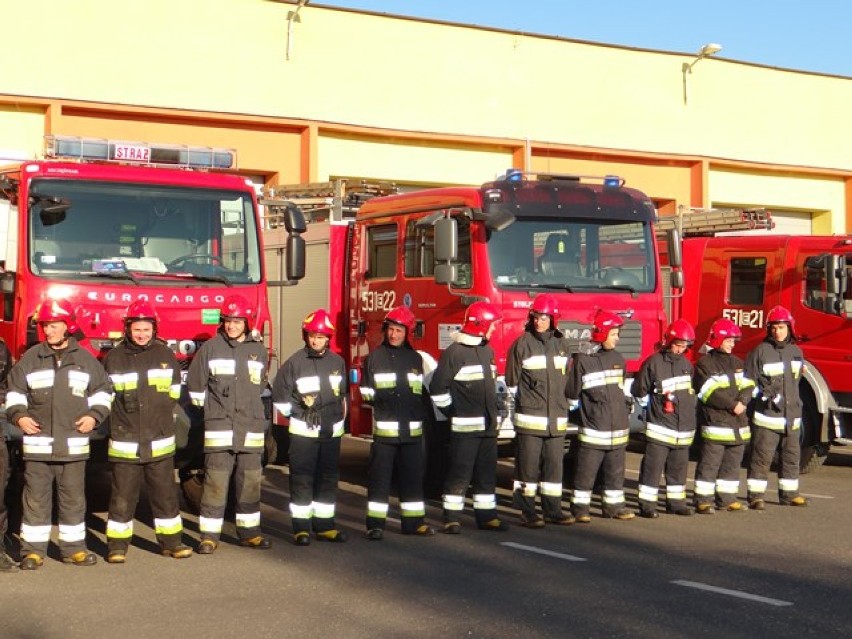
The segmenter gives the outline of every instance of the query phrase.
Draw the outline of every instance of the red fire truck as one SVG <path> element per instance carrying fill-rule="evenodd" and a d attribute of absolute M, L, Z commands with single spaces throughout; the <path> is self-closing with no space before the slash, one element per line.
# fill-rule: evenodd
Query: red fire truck
<path fill-rule="evenodd" d="M 592 316 L 598 307 L 619 313 L 625 318 L 619 349 L 626 358 L 629 372 L 634 372 L 659 341 L 666 321 L 654 223 L 656 210 L 648 197 L 614 177 L 592 179 L 560 175 L 528 175 L 512 170 L 500 179 L 479 186 L 429 189 L 368 199 L 363 205 L 331 184 L 308 187 L 282 187 L 274 194 L 302 205 L 312 222 L 307 225 L 308 278 L 285 306 L 304 314 L 319 305 L 329 308 L 338 326 L 334 348 L 344 356 L 350 369 L 358 371 L 366 355 L 382 341 L 382 320 L 391 307 L 409 305 L 418 319 L 414 346 L 437 359 L 450 342 L 450 334 L 461 326 L 466 306 L 477 300 L 488 300 L 503 309 L 503 319 L 491 341 L 501 376 L 510 344 L 523 330 L 533 298 L 544 292 L 556 295 L 561 303 L 560 327 L 578 350 L 589 340 Z M 351 395 L 350 428 L 352 435 L 371 435 L 371 414 L 362 407 L 355 383 Z M 327 274 L 326 281 L 314 282 L 319 297 L 308 296 L 312 272 Z M 311 214 L 311 206 L 322 201 L 323 188 L 329 203 Z M 511 420 L 506 418 L 502 435 L 512 437 Z"/>
<path fill-rule="evenodd" d="M 704 343 L 713 320 L 725 316 L 741 326 L 743 336 L 735 351 L 742 358 L 766 336 L 766 314 L 775 305 L 784 305 L 795 317 L 795 332 L 808 364 L 800 386 L 804 414 L 802 432 L 802 470 L 806 472 L 822 464 L 832 442 L 848 444 L 852 426 L 852 244 L 852 236 L 793 236 L 758 234 L 716 236 L 704 223 L 685 225 L 683 232 L 682 259 L 686 283 L 681 297 L 674 300 L 673 317 L 684 317 L 696 326 L 697 345 Z M 730 226 L 719 224 L 714 231 L 730 230 Z"/>
<path fill-rule="evenodd" d="M 233 150 L 53 136 L 47 136 L 45 159 L 0 166 L 0 335 L 17 359 L 37 338 L 32 316 L 39 304 L 49 298 L 65 298 L 75 305 L 83 345 L 96 355 L 103 355 L 123 334 L 122 313 L 131 302 L 144 299 L 154 303 L 160 316 L 159 335 L 173 348 L 184 370 L 201 343 L 216 333 L 222 301 L 230 294 L 241 294 L 256 307 L 258 331 L 271 338 L 260 223 L 254 186 L 246 179 L 224 172 L 236 170 Z M 293 236 L 291 262 L 296 265 L 303 252 L 298 232 L 305 229 L 301 212 L 291 207 L 284 219 Z M 180 428 L 179 447 L 186 445 L 193 413 L 181 407 L 176 416 Z M 288 279 L 298 279 L 303 273 L 289 273 Z"/>

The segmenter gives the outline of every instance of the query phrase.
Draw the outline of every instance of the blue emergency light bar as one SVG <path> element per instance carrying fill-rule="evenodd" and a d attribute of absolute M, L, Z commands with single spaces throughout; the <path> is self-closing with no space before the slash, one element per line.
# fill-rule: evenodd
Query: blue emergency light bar
<path fill-rule="evenodd" d="M 524 180 L 537 181 L 553 181 L 558 180 L 575 182 L 579 182 L 583 180 L 592 181 L 599 181 L 604 187 L 613 188 L 619 188 L 625 184 L 625 179 L 615 175 L 597 176 L 580 175 L 572 174 L 546 173 L 526 173 L 518 169 L 511 168 L 507 170 L 503 175 L 497 178 L 498 181 L 504 181 L 512 183 L 524 182 Z"/>
<path fill-rule="evenodd" d="M 85 161 L 103 161 L 142 165 L 165 165 L 188 168 L 223 169 L 236 168 L 236 153 L 234 149 L 198 147 L 184 145 L 151 144 L 143 142 L 122 141 L 64 136 L 45 136 L 46 145 L 45 156 L 51 158 L 64 158 Z"/>

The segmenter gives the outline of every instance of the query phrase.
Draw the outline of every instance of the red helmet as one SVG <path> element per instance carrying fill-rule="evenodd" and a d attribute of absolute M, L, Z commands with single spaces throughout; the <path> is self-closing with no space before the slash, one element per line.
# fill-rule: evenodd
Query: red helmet
<path fill-rule="evenodd" d="M 720 318 L 713 323 L 711 327 L 707 342 L 708 347 L 712 349 L 718 349 L 724 340 L 728 338 L 738 339 L 742 337 L 741 329 L 732 321 L 726 318 Z"/>
<path fill-rule="evenodd" d="M 665 341 L 666 345 L 670 345 L 675 340 L 684 340 L 690 346 L 695 342 L 695 333 L 694 329 L 690 323 L 683 319 L 678 319 L 671 323 L 665 333 Z"/>
<path fill-rule="evenodd" d="M 594 317 L 593 322 L 594 327 L 590 338 L 592 342 L 601 343 L 605 342 L 608 337 L 611 330 L 623 326 L 624 322 L 622 317 L 614 313 L 599 309 Z"/>
<path fill-rule="evenodd" d="M 36 314 L 36 321 L 39 325 L 52 322 L 65 322 L 68 336 L 75 333 L 78 329 L 75 310 L 69 301 L 64 299 L 53 299 L 42 302 L 38 308 Z"/>
<path fill-rule="evenodd" d="M 397 324 L 407 329 L 407 336 L 411 334 L 415 329 L 416 319 L 414 314 L 409 307 L 402 305 L 394 308 L 387 313 L 384 319 L 384 323 L 385 327 L 389 323 Z"/>
<path fill-rule="evenodd" d="M 253 307 L 246 298 L 240 295 L 231 295 L 225 299 L 220 310 L 220 322 L 229 319 L 243 319 L 246 323 L 246 332 L 252 329 L 252 320 L 254 319 L 255 311 Z"/>
<path fill-rule="evenodd" d="M 474 336 L 483 337 L 487 334 L 491 326 L 502 319 L 502 315 L 500 309 L 496 306 L 487 302 L 480 301 L 472 304 L 467 308 L 461 332 Z"/>
<path fill-rule="evenodd" d="M 324 309 L 319 309 L 306 316 L 302 323 L 303 336 L 309 333 L 318 333 L 331 338 L 336 330 L 329 315 Z"/>
<path fill-rule="evenodd" d="M 129 326 L 132 322 L 139 321 L 149 321 L 153 323 L 155 330 L 159 322 L 159 317 L 153 305 L 146 300 L 139 300 L 130 304 L 126 310 L 124 318 L 125 326 Z"/>
<path fill-rule="evenodd" d="M 560 317 L 559 307 L 557 298 L 553 294 L 545 293 L 536 296 L 530 310 L 530 316 L 532 313 L 549 315 L 551 319 L 554 329 Z"/>
<path fill-rule="evenodd" d="M 780 305 L 776 305 L 768 312 L 766 321 L 767 331 L 768 331 L 771 324 L 780 323 L 786 323 L 788 324 L 791 337 L 794 336 L 795 321 L 790 311 L 786 308 Z"/>

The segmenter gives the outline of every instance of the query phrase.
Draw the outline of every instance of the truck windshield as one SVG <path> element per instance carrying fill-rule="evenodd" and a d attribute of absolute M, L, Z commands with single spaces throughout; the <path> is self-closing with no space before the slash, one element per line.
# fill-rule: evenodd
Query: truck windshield
<path fill-rule="evenodd" d="M 250 194 L 235 191 L 128 183 L 123 184 L 88 181 L 43 179 L 32 181 L 29 202 L 29 258 L 33 274 L 50 279 L 85 278 L 93 274 L 130 273 L 136 278 L 156 277 L 230 283 L 258 283 L 261 277 L 258 233 Z"/>
<path fill-rule="evenodd" d="M 535 218 L 520 217 L 502 231 L 491 231 L 488 241 L 488 250 L 493 278 L 499 288 L 552 288 L 572 291 L 587 289 L 618 291 L 646 292 L 654 290 L 656 271 L 650 225 L 646 222 L 625 222 L 584 219 Z"/>

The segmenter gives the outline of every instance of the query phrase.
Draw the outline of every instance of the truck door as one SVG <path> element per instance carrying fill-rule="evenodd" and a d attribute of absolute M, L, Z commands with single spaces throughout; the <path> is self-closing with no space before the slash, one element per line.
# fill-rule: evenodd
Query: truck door
<path fill-rule="evenodd" d="M 702 298 L 712 304 L 714 300 L 723 300 L 719 315 L 725 317 L 739 325 L 744 336 L 737 346 L 737 352 L 741 355 L 750 351 L 765 337 L 765 310 L 778 303 L 779 289 L 782 279 L 775 253 L 770 251 L 723 251 L 726 272 L 726 289 L 721 297 L 713 285 L 702 289 Z M 702 313 L 702 318 L 708 318 L 708 313 Z"/>

